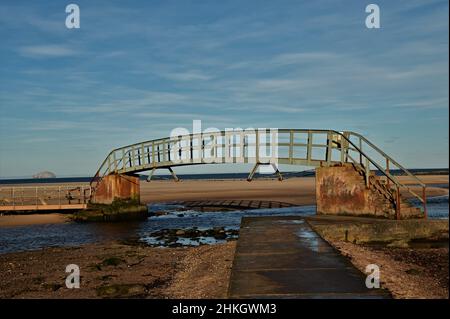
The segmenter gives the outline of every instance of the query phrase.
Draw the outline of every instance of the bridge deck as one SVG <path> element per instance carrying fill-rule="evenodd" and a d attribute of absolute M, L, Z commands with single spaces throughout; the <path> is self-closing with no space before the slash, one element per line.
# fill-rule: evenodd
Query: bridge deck
<path fill-rule="evenodd" d="M 229 297 L 234 298 L 389 298 L 389 294 L 382 290 L 372 290 L 365 287 L 365 276 L 358 270 L 344 257 L 316 234 L 303 218 L 291 216 L 292 217 L 253 217 L 243 218 L 230 280 Z"/>
<path fill-rule="evenodd" d="M 0 211 L 35 211 L 40 210 L 44 211 L 53 210 L 72 210 L 83 209 L 87 208 L 87 204 L 65 204 L 61 205 L 55 204 L 56 205 L 49 204 L 47 205 L 14 205 L 0 206 Z"/>

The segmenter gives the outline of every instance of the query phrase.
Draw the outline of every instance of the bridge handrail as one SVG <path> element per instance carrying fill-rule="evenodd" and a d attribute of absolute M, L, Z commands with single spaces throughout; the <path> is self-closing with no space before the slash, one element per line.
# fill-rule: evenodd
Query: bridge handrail
<path fill-rule="evenodd" d="M 102 163 L 92 179 L 90 183 L 92 187 L 92 185 L 95 181 L 95 179 L 99 177 L 101 178 L 100 173 L 103 168 L 107 163 L 109 157 L 114 153 L 121 150 L 135 147 L 144 144 L 151 143 L 155 143 L 162 142 L 162 141 L 170 139 L 170 138 L 165 137 L 167 138 L 159 138 L 131 144 L 116 148 L 110 151 Z M 296 131 L 312 132 L 323 133 L 329 132 L 331 130 L 313 129 L 297 130 Z M 192 134 L 188 134 L 181 136 L 184 138 L 188 137 L 192 138 L 203 134 L 205 133 L 190 133 Z M 281 129 L 277 131 L 292 131 L 292 129 Z M 227 132 L 225 131 L 221 131 L 217 132 L 214 133 L 217 133 L 224 134 Z"/>
<path fill-rule="evenodd" d="M 416 179 L 421 186 L 426 187 L 426 185 L 422 182 L 418 178 L 405 168 L 399 164 L 393 159 L 368 140 L 363 136 L 357 133 L 351 131 L 341 132 L 334 130 L 323 130 L 313 129 L 308 131 L 316 132 L 320 133 L 331 132 L 334 134 L 339 135 L 345 139 L 347 143 L 348 143 L 354 147 L 354 150 L 358 151 L 361 155 L 368 159 L 370 163 L 374 165 L 380 172 L 392 181 L 395 185 L 402 187 L 408 187 L 399 181 L 392 175 L 384 170 L 380 165 L 367 154 L 349 138 L 344 134 L 346 133 L 356 136 L 364 141 L 376 151 L 386 159 L 387 159 L 399 168 L 410 176 Z M 287 133 L 291 131 L 296 131 L 291 129 L 279 129 L 278 132 Z"/>
<path fill-rule="evenodd" d="M 427 187 L 426 186 L 418 177 L 413 174 L 407 169 L 405 168 L 391 157 L 384 152 L 366 138 L 358 133 L 352 132 L 348 132 L 352 135 L 356 136 L 362 140 L 367 144 L 369 145 L 381 155 L 387 159 L 398 168 L 409 176 L 417 181 L 417 184 L 423 187 Z"/>
<path fill-rule="evenodd" d="M 426 208 L 426 186 L 418 177 L 414 175 L 408 170 L 401 165 L 391 157 L 384 152 L 362 135 L 351 131 L 346 132 L 349 136 L 353 135 L 360 139 L 360 146 L 363 141 L 375 151 L 380 155 L 385 158 L 387 167 L 390 163 L 394 164 L 397 168 L 411 177 L 422 187 L 422 196 L 417 194 L 407 186 L 399 181 L 395 176 L 390 174 L 390 168 L 388 167 L 385 170 L 369 156 L 362 151 L 362 146 L 358 147 L 348 138 L 344 134 L 340 134 L 350 143 L 367 159 L 384 175 L 397 186 L 397 197 L 399 194 L 400 188 L 403 188 L 409 192 L 413 196 L 419 200 L 423 205 L 425 216 L 427 211 Z M 398 198 L 396 201 L 398 206 L 400 201 Z"/>
<path fill-rule="evenodd" d="M 91 197 L 91 186 L 84 184 L 64 184 L 62 185 L 44 185 L 26 186 L 10 185 L 0 186 L 0 208 L 4 208 L 4 206 L 9 206 L 13 207 L 22 205 L 39 207 L 48 205 L 70 205 L 72 200 L 78 201 L 81 203 L 86 204 Z"/>

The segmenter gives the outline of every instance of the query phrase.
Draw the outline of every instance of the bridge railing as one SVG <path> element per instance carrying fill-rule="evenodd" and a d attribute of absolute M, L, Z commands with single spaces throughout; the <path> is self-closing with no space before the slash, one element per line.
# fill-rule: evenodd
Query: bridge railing
<path fill-rule="evenodd" d="M 225 163 L 284 164 L 312 166 L 332 165 L 339 163 L 353 163 L 365 176 L 367 186 L 373 185 L 380 188 L 394 203 L 399 213 L 400 205 L 400 193 L 403 189 L 423 203 L 424 210 L 426 214 L 426 205 L 425 184 L 397 162 L 364 137 L 354 132 L 340 132 L 332 130 L 302 129 L 257 129 L 251 130 L 217 131 L 211 132 L 178 136 L 147 141 L 130 145 L 116 149 L 110 152 L 91 181 L 91 185 L 94 192 L 102 177 L 114 173 L 118 174 L 137 173 L 143 171 L 186 165 Z M 422 188 L 422 196 L 419 195 L 404 182 L 391 173 L 393 169 L 397 169 Z M 375 169 L 384 179 L 386 186 L 380 187 L 371 176 L 371 169 Z"/>
<path fill-rule="evenodd" d="M 352 162 L 357 162 L 363 166 L 366 171 L 370 171 L 372 164 L 384 179 L 387 190 L 391 190 L 397 204 L 397 214 L 400 215 L 400 195 L 402 191 L 408 193 L 422 204 L 425 217 L 427 214 L 426 199 L 426 185 L 417 177 L 391 157 L 384 152 L 365 137 L 355 132 L 346 132 L 344 135 L 348 141 L 352 143 L 353 146 L 356 146 L 358 152 L 356 161 L 353 157 Z M 412 187 L 419 188 L 420 192 L 415 191 Z M 366 180 L 370 175 L 367 173 Z M 395 171 L 396 175 L 393 175 L 393 171 Z"/>
<path fill-rule="evenodd" d="M 78 209 L 85 208 L 91 196 L 91 187 L 88 185 L 66 185 L 48 186 L 39 185 L 37 186 L 8 186 L 0 187 L 0 211 L 33 210 L 71 209 Z"/>

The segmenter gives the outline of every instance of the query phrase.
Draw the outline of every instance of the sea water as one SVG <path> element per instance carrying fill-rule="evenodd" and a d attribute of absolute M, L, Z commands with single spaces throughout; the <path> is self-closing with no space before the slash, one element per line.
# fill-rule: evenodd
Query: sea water
<path fill-rule="evenodd" d="M 141 242 L 150 244 L 154 243 L 153 232 L 163 229 L 179 229 L 196 227 L 201 230 L 216 227 L 238 229 L 242 216 L 275 216 L 279 215 L 300 216 L 310 216 L 315 214 L 315 205 L 281 208 L 241 210 L 213 212 L 204 212 L 193 210 L 184 210 L 180 205 L 164 204 L 151 204 L 149 208 L 149 217 L 146 221 L 113 223 L 71 223 L 25 226 L 0 228 L 0 253 L 4 253 L 40 249 L 48 247 L 65 246 L 75 246 L 83 244 L 113 240 L 122 240 L 137 239 Z M 436 219 L 449 218 L 448 194 L 444 196 L 432 197 L 427 199 L 428 214 L 429 218 Z M 210 238 L 204 238 L 202 244 L 213 244 L 219 242 Z M 180 239 L 180 244 L 197 245 L 189 240 Z M 165 211 L 166 215 L 151 215 L 157 211 Z M 418 207 L 419 203 L 413 202 Z"/>

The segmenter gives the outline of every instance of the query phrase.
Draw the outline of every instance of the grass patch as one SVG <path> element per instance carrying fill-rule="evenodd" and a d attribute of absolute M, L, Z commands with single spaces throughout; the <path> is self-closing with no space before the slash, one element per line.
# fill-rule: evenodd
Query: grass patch
<path fill-rule="evenodd" d="M 105 275 L 98 277 L 99 280 L 106 281 L 113 279 L 113 278 L 117 276 L 114 275 Z"/>
<path fill-rule="evenodd" d="M 412 268 L 410 269 L 409 269 L 405 271 L 407 274 L 414 275 L 421 275 L 422 273 L 421 271 L 417 269 Z"/>
<path fill-rule="evenodd" d="M 146 293 L 146 289 L 144 285 L 138 284 L 112 284 L 114 285 L 109 285 L 98 287 L 96 290 L 98 296 L 105 298 L 136 297 L 143 297 Z"/>
<path fill-rule="evenodd" d="M 134 207 L 143 206 L 138 199 L 125 199 L 115 198 L 111 204 L 105 204 L 89 203 L 88 205 L 88 209 L 97 210 L 97 211 L 101 211 L 104 213 L 115 213 L 124 209 L 131 208 L 129 207 Z"/>
<path fill-rule="evenodd" d="M 54 291 L 56 291 L 60 289 L 61 287 L 62 289 L 62 285 L 57 283 L 45 283 L 42 285 L 44 289 L 48 289 Z"/>
<path fill-rule="evenodd" d="M 125 262 L 124 260 L 118 257 L 111 257 L 103 260 L 101 264 L 103 266 L 117 266 Z"/>
<path fill-rule="evenodd" d="M 32 278 L 32 282 L 35 284 L 40 284 L 44 283 L 45 279 L 45 277 L 41 276 L 36 277 Z"/>
<path fill-rule="evenodd" d="M 69 216 L 71 220 L 79 222 L 108 222 L 132 220 L 136 220 L 145 219 L 148 214 L 147 206 L 140 204 L 139 200 L 135 199 L 123 199 L 115 198 L 111 204 L 99 204 L 89 203 L 87 209 L 78 212 Z"/>

